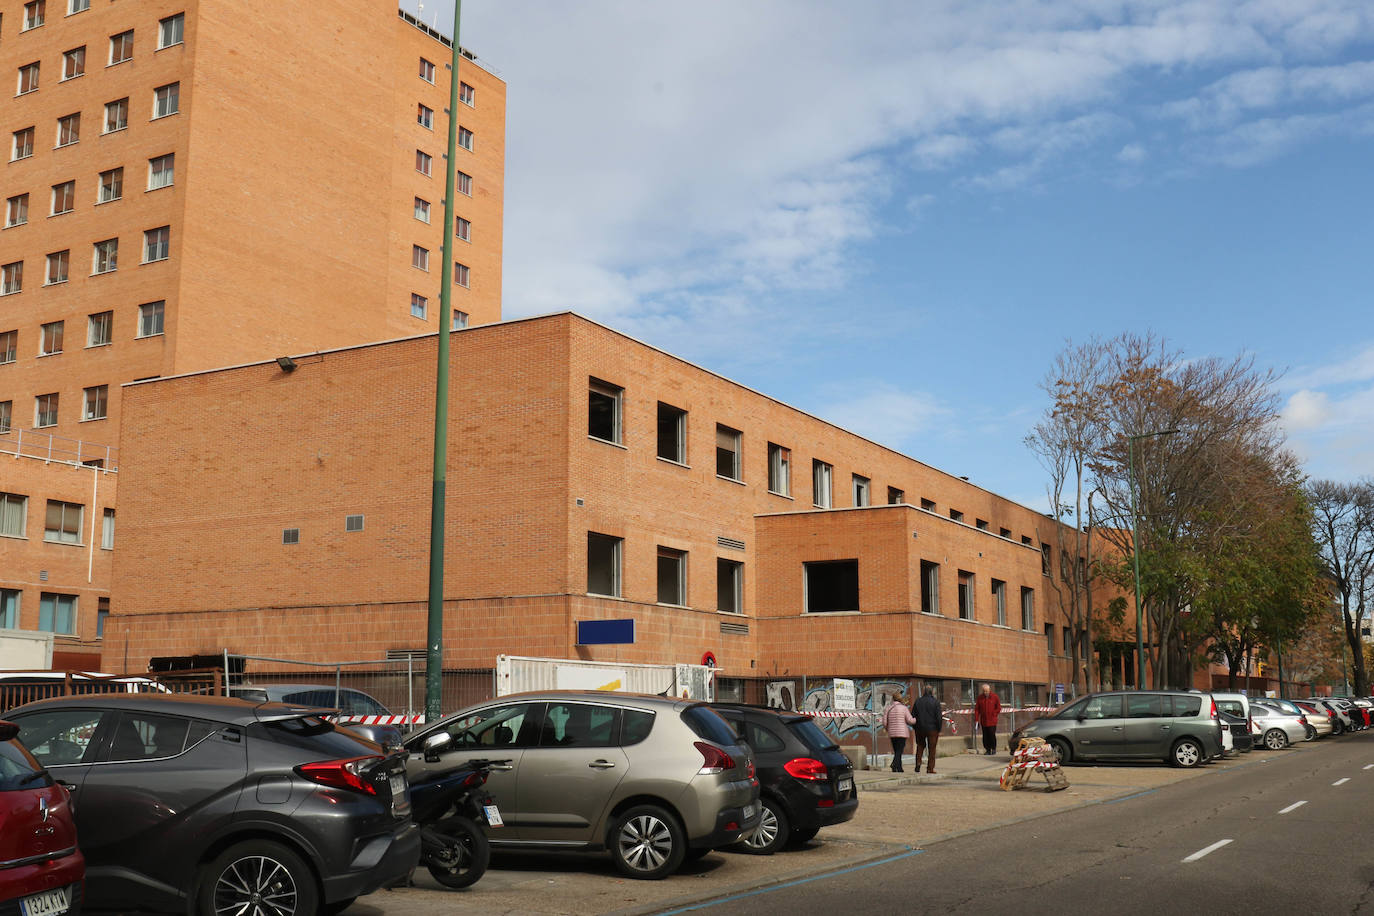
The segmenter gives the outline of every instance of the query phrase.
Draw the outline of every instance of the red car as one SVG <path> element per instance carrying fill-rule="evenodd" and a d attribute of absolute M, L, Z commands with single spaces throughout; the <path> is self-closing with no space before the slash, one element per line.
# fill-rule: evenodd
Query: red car
<path fill-rule="evenodd" d="M 17 740 L 18 725 L 0 719 L 0 912 L 31 916 L 57 916 L 80 913 L 86 863 L 78 847 L 69 795 Z"/>

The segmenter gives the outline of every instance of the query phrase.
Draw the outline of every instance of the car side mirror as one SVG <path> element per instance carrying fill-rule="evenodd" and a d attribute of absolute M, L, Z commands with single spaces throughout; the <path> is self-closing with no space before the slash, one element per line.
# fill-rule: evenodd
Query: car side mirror
<path fill-rule="evenodd" d="M 423 752 L 426 761 L 432 763 L 439 761 L 440 752 L 453 744 L 453 736 L 445 730 L 426 738 L 423 744 Z"/>

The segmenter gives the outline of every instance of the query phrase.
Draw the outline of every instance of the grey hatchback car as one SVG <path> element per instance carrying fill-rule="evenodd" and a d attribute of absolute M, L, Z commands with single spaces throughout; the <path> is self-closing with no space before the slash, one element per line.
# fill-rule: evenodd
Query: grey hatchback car
<path fill-rule="evenodd" d="M 1013 750 L 1022 737 L 1040 737 L 1055 748 L 1063 762 L 1102 759 L 1158 759 L 1179 767 L 1193 767 L 1223 754 L 1221 723 L 1216 705 L 1210 694 L 1178 691 L 1132 691 L 1089 694 L 1013 732 L 1010 743 Z"/>
<path fill-rule="evenodd" d="M 721 717 L 704 703 L 663 697 L 589 691 L 553 691 L 515 694 L 464 709 L 406 738 L 407 770 L 412 783 L 475 758 L 497 759 L 485 787 L 499 810 L 503 826 L 486 828 L 493 847 L 609 850 L 618 869 L 631 878 L 663 878 L 687 860 L 732 843 L 754 830 L 760 818 L 759 788 L 750 751 Z M 425 743 L 445 730 L 452 738 L 433 763 L 424 758 Z"/>

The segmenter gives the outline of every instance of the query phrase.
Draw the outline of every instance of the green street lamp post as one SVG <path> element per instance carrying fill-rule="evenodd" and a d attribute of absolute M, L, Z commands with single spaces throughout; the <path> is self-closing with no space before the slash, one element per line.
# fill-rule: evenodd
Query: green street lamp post
<path fill-rule="evenodd" d="M 1130 497 L 1135 596 L 1136 624 L 1136 690 L 1144 689 L 1143 681 L 1145 659 L 1143 641 L 1143 618 L 1141 598 L 1140 556 L 1140 544 L 1138 536 L 1138 529 L 1133 450 L 1135 440 L 1170 435 L 1178 432 L 1177 428 L 1127 436 L 1128 446 L 1128 482 Z"/>

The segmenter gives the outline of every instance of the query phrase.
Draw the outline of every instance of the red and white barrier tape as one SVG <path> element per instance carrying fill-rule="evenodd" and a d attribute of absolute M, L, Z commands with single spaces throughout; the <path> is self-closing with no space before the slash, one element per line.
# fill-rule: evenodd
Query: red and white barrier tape
<path fill-rule="evenodd" d="M 398 725 L 421 724 L 425 723 L 425 717 L 422 713 L 417 715 L 371 715 L 333 716 L 329 718 L 333 721 L 345 724 L 385 725 Z"/>

